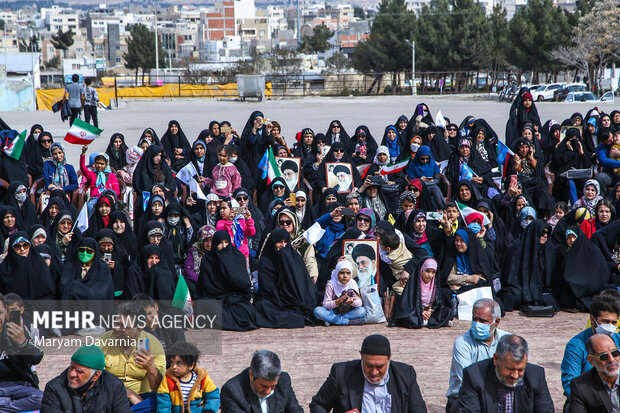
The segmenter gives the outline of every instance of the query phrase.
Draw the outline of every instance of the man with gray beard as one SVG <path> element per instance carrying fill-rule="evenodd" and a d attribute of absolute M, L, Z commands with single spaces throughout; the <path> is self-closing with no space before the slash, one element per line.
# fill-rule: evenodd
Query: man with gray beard
<path fill-rule="evenodd" d="M 619 409 L 619 381 L 620 353 L 613 339 L 608 334 L 595 334 L 586 341 L 586 347 L 588 354 L 587 358 L 594 368 L 573 379 L 570 384 L 571 392 L 568 402 L 568 413 L 598 412 L 603 413 L 617 413 Z"/>
<path fill-rule="evenodd" d="M 523 413 L 527 412 L 546 413 L 554 413 L 554 407 L 546 381 L 543 367 L 527 363 L 528 357 L 528 344 L 522 337 L 515 335 L 505 335 L 499 341 L 493 358 L 476 363 L 466 368 L 463 375 L 463 381 L 459 394 L 459 413 L 475 412 L 484 413 Z"/>
<path fill-rule="evenodd" d="M 122 382 L 115 376 L 105 370 L 105 357 L 102 350 L 96 346 L 81 346 L 73 355 L 69 367 L 58 376 L 47 383 L 43 396 L 41 412 L 48 413 L 71 413 L 76 412 L 91 413 L 104 413 L 131 412 L 125 388 Z"/>

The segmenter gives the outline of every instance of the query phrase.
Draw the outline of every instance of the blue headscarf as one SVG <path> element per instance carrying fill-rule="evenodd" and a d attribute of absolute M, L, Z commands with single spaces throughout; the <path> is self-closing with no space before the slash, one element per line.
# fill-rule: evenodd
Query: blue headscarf
<path fill-rule="evenodd" d="M 104 170 L 100 171 L 94 170 L 97 175 L 96 186 L 100 191 L 105 188 L 108 178 L 108 174 L 112 172 L 109 165 L 109 156 L 104 153 L 98 153 L 95 157 L 95 159 L 100 156 L 104 158 L 106 162 L 106 166 Z M 93 167 L 94 169 L 94 164 Z"/>
<path fill-rule="evenodd" d="M 520 210 L 518 218 L 520 222 L 524 220 L 528 217 L 533 217 L 535 221 L 537 219 L 537 215 L 536 211 L 533 207 L 529 206 L 525 206 Z"/>
<path fill-rule="evenodd" d="M 205 150 L 205 155 L 199 158 L 194 155 L 195 159 L 201 163 L 204 163 L 206 154 L 207 146 L 204 140 L 200 139 L 199 139 L 194 142 L 192 147 L 192 151 L 194 151 L 196 147 L 196 145 L 201 144 Z"/>
<path fill-rule="evenodd" d="M 399 156 L 400 152 L 400 147 L 398 143 L 398 132 L 396 128 L 392 124 L 385 129 L 385 144 L 388 148 L 390 153 L 390 157 L 392 158 L 396 158 Z M 387 136 L 387 134 L 390 129 L 395 130 L 393 131 L 397 134 L 394 140 L 390 140 Z"/>
<path fill-rule="evenodd" d="M 418 150 L 415 157 L 411 161 L 407 170 L 407 174 L 410 179 L 425 177 L 433 177 L 435 174 L 440 172 L 439 168 L 432 155 L 430 148 L 426 145 L 422 145 Z M 430 160 L 424 164 L 421 163 L 420 158 L 423 156 L 430 156 Z"/>
<path fill-rule="evenodd" d="M 598 129 L 598 124 L 597 119 L 593 118 L 589 118 L 591 119 L 588 119 L 587 123 L 594 126 L 595 128 L 594 134 L 595 133 L 597 133 Z"/>
<path fill-rule="evenodd" d="M 457 252 L 456 256 L 456 260 L 457 270 L 462 274 L 470 274 L 471 272 L 469 254 L 467 250 L 465 253 L 461 253 Z M 461 228 L 456 231 L 456 235 L 460 236 L 469 247 L 469 233 L 465 229 Z"/>

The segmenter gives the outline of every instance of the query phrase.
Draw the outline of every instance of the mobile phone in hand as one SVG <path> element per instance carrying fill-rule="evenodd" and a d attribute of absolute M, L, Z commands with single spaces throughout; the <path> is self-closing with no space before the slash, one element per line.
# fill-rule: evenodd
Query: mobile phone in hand
<path fill-rule="evenodd" d="M 9 321 L 18 325 L 22 324 L 21 323 L 21 314 L 19 310 L 15 309 L 14 310 L 10 310 L 9 315 Z"/>

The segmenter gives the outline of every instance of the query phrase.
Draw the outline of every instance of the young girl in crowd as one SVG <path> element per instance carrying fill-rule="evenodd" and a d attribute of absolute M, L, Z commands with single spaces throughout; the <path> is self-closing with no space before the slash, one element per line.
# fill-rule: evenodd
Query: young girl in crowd
<path fill-rule="evenodd" d="M 548 223 L 553 227 L 554 229 L 558 222 L 565 214 L 569 212 L 569 210 L 568 205 L 564 202 L 559 202 L 555 204 L 554 209 L 555 214 L 551 216 L 547 222 Z"/>
<path fill-rule="evenodd" d="M 316 307 L 314 311 L 315 317 L 325 322 L 328 327 L 329 324 L 344 325 L 354 324 L 359 325 L 364 323 L 364 319 L 367 310 L 363 307 L 358 285 L 354 279 L 352 263 L 346 259 L 342 259 L 336 266 L 332 273 L 330 281 L 326 285 L 322 306 Z"/>
<path fill-rule="evenodd" d="M 88 149 L 88 145 L 84 145 L 82 148 L 82 152 L 80 158 L 80 168 L 82 175 L 86 178 L 90 193 L 90 198 L 88 202 L 88 209 L 90 214 L 100 194 L 106 189 L 112 189 L 118 198 L 120 191 L 118 181 L 116 175 L 111 170 L 109 166 L 108 157 L 105 153 L 101 153 L 95 156 L 94 163 L 94 171 L 87 168 L 85 162 L 85 155 Z"/>
<path fill-rule="evenodd" d="M 216 230 L 226 230 L 229 234 L 234 244 L 248 260 L 249 254 L 248 237 L 254 236 L 256 232 L 254 224 L 254 221 L 248 208 L 245 209 L 243 214 L 236 214 L 232 208 L 232 201 L 230 198 L 221 201 L 219 208 L 219 216 L 220 218 L 216 225 Z"/>
<path fill-rule="evenodd" d="M 232 149 L 227 145 L 221 145 L 217 150 L 219 163 L 214 168 L 212 174 L 212 178 L 205 178 L 205 181 L 211 192 L 221 197 L 230 197 L 235 190 L 241 186 L 241 176 L 234 164 L 232 164 L 229 160 L 232 154 Z"/>

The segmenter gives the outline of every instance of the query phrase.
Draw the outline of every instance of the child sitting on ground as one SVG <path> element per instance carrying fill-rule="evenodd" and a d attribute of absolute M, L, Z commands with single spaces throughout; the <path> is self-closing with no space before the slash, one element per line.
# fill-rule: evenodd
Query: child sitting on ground
<path fill-rule="evenodd" d="M 199 350 L 191 343 L 181 341 L 173 344 L 167 351 L 168 362 L 170 365 L 159 387 L 157 394 L 157 412 L 163 412 L 217 412 L 220 406 L 220 392 L 206 371 L 198 367 Z"/>
<path fill-rule="evenodd" d="M 332 272 L 330 281 L 326 285 L 322 306 L 316 307 L 314 311 L 314 316 L 327 324 L 346 325 L 354 324 L 359 325 L 364 323 L 364 319 L 366 315 L 366 310 L 363 306 L 357 282 L 353 278 L 353 265 L 347 258 L 341 258 Z"/>
<path fill-rule="evenodd" d="M 408 275 L 403 274 L 404 266 L 411 260 L 412 255 L 401 240 L 396 232 L 387 232 L 382 234 L 379 242 L 381 248 L 388 252 L 387 258 L 390 262 L 388 263 L 392 271 L 393 276 L 398 280 L 392 285 L 392 288 L 397 295 L 401 295 L 408 280 Z"/>

